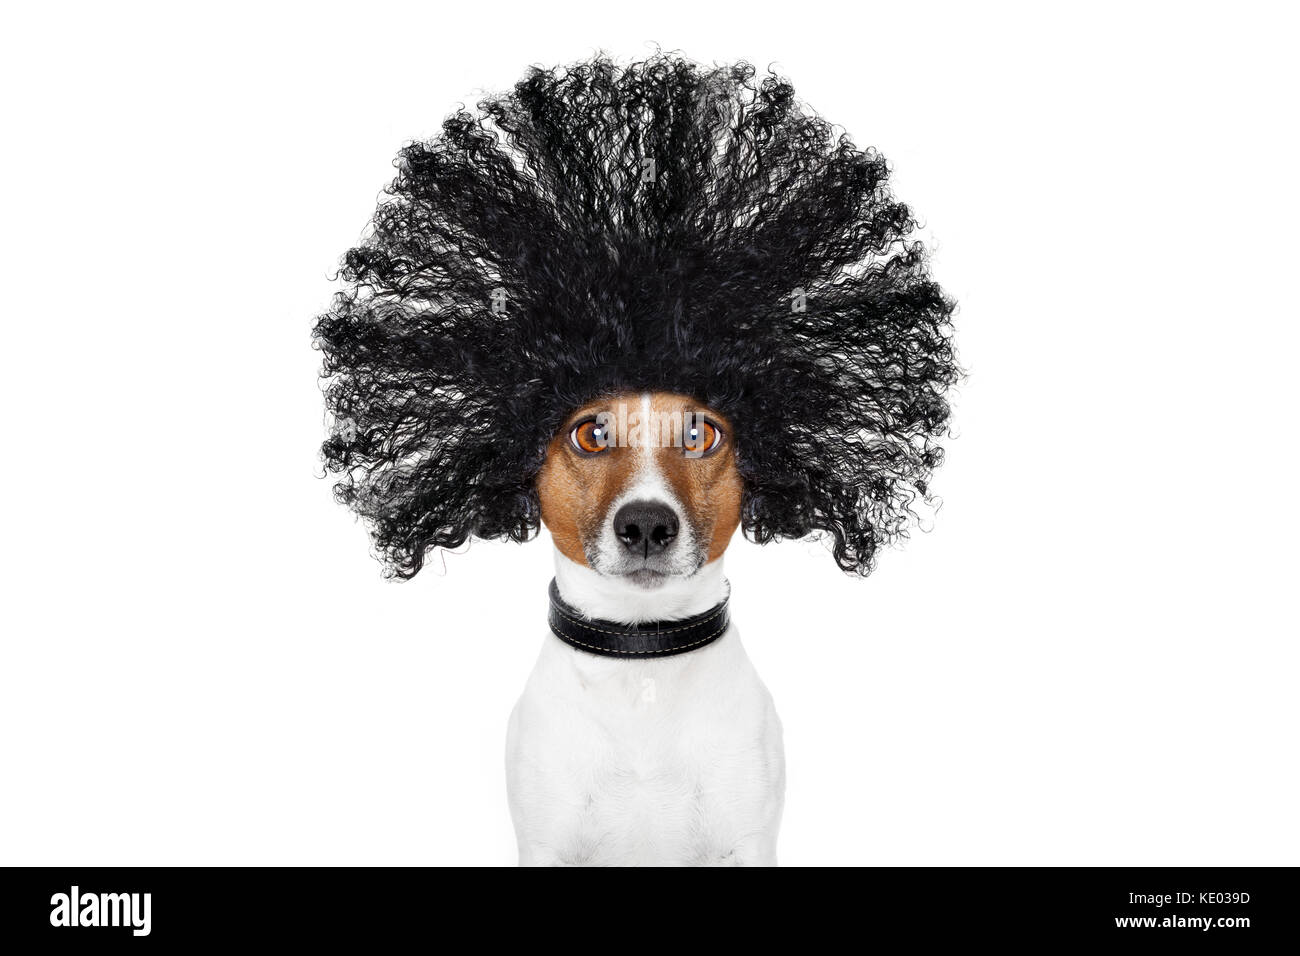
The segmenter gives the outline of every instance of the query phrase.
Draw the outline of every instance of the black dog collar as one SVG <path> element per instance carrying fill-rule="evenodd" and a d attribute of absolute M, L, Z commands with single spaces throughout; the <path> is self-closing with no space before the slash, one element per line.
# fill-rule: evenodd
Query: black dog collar
<path fill-rule="evenodd" d="M 617 657 L 663 657 L 685 653 L 708 645 L 722 635 L 729 626 L 728 598 L 703 613 L 685 619 L 636 624 L 628 624 L 585 618 L 561 599 L 555 579 L 550 584 L 550 609 L 548 622 L 553 633 L 568 645 L 593 654 Z"/>

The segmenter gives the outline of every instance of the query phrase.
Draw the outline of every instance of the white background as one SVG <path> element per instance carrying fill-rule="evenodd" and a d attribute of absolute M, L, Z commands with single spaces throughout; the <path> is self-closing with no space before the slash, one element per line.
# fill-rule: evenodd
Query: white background
<path fill-rule="evenodd" d="M 960 356 L 972 373 L 957 397 L 956 437 L 935 485 L 946 501 L 930 533 L 916 535 L 865 582 L 842 577 L 817 544 L 733 545 L 728 561 L 737 623 L 785 721 L 789 787 L 780 850 L 784 864 L 1298 864 L 1297 747 L 1295 360 L 1297 356 L 1294 22 L 1283 6 L 1082 4 L 1072 12 L 1030 4 L 692 3 L 213 5 L 206 13 L 164 5 L 11 10 L 5 30 L 3 148 L 3 644 L 0 648 L 0 864 L 513 863 L 514 845 L 504 793 L 503 744 L 507 715 L 541 644 L 550 544 L 475 544 L 404 585 L 383 582 L 362 529 L 318 477 L 323 418 L 309 329 L 334 289 L 328 274 L 362 232 L 401 144 L 432 135 L 454 107 L 513 84 L 529 63 L 569 63 L 602 48 L 625 60 L 661 45 L 702 61 L 772 63 L 816 111 L 889 157 L 898 194 L 925 218 L 937 277 L 957 300 Z"/>

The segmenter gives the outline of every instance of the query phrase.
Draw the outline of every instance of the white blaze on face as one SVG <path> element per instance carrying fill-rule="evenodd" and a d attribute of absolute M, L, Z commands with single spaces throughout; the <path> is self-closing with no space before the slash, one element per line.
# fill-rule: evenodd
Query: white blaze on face
<path fill-rule="evenodd" d="M 690 525 L 686 510 L 670 486 L 659 463 L 661 449 L 669 434 L 658 420 L 650 393 L 642 393 L 636 420 L 629 422 L 627 439 L 630 451 L 636 455 L 636 464 L 627 485 L 611 504 L 606 513 L 601 533 L 595 570 L 616 573 L 627 569 L 627 553 L 615 534 L 613 519 L 623 505 L 633 501 L 646 501 L 662 504 L 672 509 L 679 524 L 678 538 L 662 568 L 667 574 L 691 574 L 699 563 L 696 530 Z"/>
<path fill-rule="evenodd" d="M 658 430 L 654 421 L 651 395 L 644 392 L 641 398 L 641 426 L 640 433 L 641 445 L 637 451 L 638 462 L 633 484 L 643 483 L 649 487 L 664 488 L 663 476 L 656 462 L 655 450 L 658 439 Z"/>

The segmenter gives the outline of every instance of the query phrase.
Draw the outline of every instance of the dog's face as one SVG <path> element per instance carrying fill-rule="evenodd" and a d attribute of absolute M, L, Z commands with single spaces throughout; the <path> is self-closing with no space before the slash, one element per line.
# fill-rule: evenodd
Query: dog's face
<path fill-rule="evenodd" d="M 625 393 L 584 406 L 569 417 L 549 445 L 537 482 L 542 518 L 561 553 L 574 562 L 645 588 L 656 588 L 673 579 L 688 577 L 723 554 L 741 519 L 742 481 L 737 470 L 731 426 L 725 417 L 684 396 L 670 393 Z"/>

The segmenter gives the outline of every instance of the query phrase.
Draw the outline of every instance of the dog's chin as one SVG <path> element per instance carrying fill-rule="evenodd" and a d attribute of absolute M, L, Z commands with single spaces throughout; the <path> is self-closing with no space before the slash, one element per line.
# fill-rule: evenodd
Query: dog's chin
<path fill-rule="evenodd" d="M 684 577 L 684 575 L 676 575 L 661 571 L 645 568 L 629 571 L 619 575 L 621 579 L 639 588 L 647 590 L 653 590 L 661 587 L 670 580 L 676 577 Z"/>
<path fill-rule="evenodd" d="M 669 565 L 640 565 L 632 567 L 616 565 L 612 567 L 601 567 L 599 563 L 593 563 L 593 569 L 605 577 L 625 583 L 642 590 L 655 590 L 671 583 L 691 579 L 702 565 L 701 561 L 686 569 Z"/>

